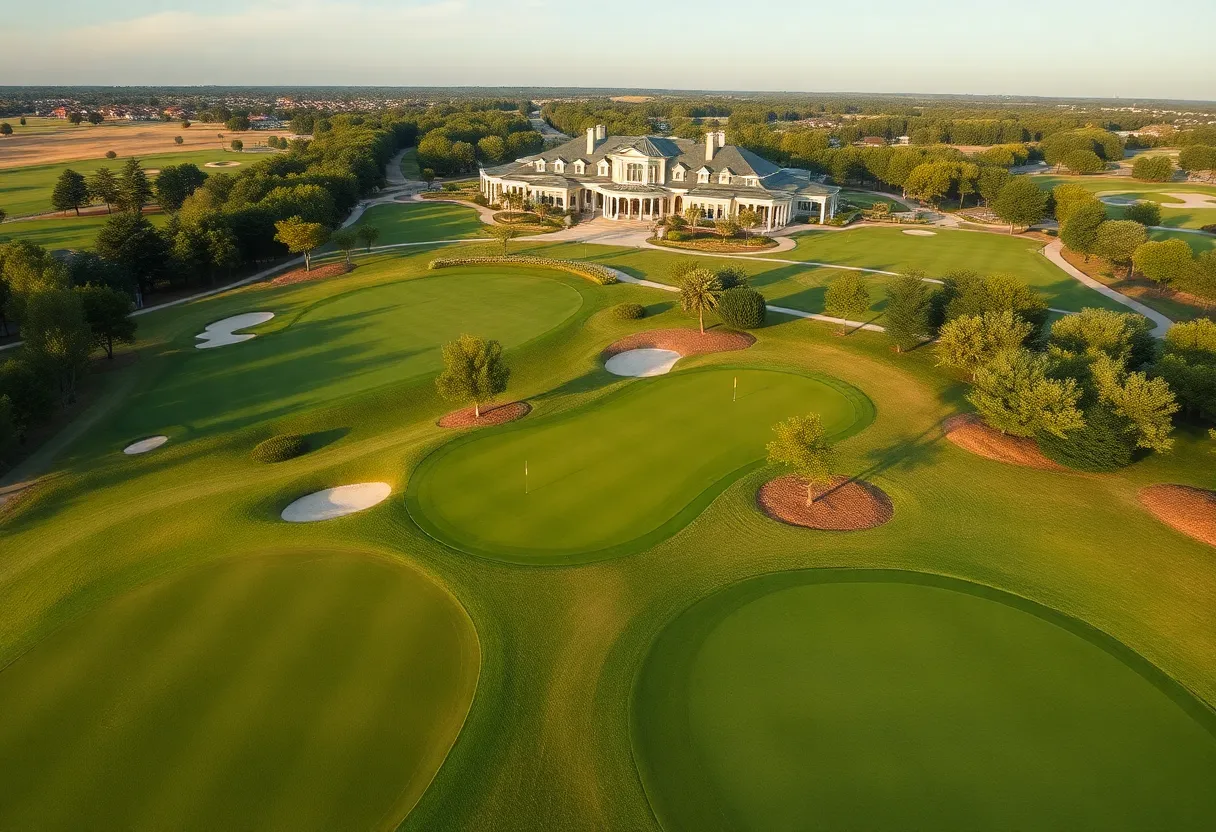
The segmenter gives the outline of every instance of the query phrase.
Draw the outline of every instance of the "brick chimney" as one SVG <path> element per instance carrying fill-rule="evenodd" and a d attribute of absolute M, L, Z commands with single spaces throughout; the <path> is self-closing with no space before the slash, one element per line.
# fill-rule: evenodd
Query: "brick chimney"
<path fill-rule="evenodd" d="M 587 128 L 586 133 L 586 153 L 589 155 L 593 153 L 596 145 L 596 134 L 598 128 L 593 127 L 591 128 Z"/>

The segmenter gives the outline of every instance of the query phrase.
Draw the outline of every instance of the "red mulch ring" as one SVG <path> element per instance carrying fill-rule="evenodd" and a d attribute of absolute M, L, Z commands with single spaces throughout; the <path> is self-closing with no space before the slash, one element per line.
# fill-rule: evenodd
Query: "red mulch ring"
<path fill-rule="evenodd" d="M 1138 495 L 1140 503 L 1158 519 L 1182 533 L 1212 546 L 1216 546 L 1216 492 L 1185 485 L 1159 484 L 1141 489 Z"/>
<path fill-rule="evenodd" d="M 323 279 L 347 274 L 355 268 L 354 264 L 348 264 L 343 262 L 324 265 L 316 267 L 308 271 L 302 268 L 293 270 L 277 277 L 270 281 L 271 285 L 284 285 Z"/>
<path fill-rule="evenodd" d="M 957 446 L 982 457 L 1010 464 L 1052 471 L 1062 471 L 1069 470 L 1045 457 L 1033 439 L 1002 434 L 983 423 L 978 417 L 972 414 L 964 414 L 949 418 L 943 424 L 943 430 L 947 439 Z"/>
<path fill-rule="evenodd" d="M 845 477 L 834 477 L 832 484 L 817 490 L 815 502 L 807 506 L 807 481 L 795 475 L 786 475 L 765 483 L 757 493 L 757 504 L 767 516 L 788 524 L 823 530 L 848 531 L 872 528 L 885 524 L 892 518 L 894 511 L 890 498 L 878 487 L 866 482 Z"/>
<path fill-rule="evenodd" d="M 673 351 L 685 356 L 707 353 L 742 350 L 755 343 L 755 337 L 748 333 L 730 330 L 710 329 L 703 336 L 697 329 L 665 329 L 637 333 L 617 341 L 603 350 L 602 357 L 606 359 L 614 355 L 635 349 L 660 349 Z"/>
<path fill-rule="evenodd" d="M 470 407 L 449 413 L 438 420 L 437 425 L 446 428 L 484 427 L 504 424 L 521 418 L 531 412 L 531 406 L 526 402 L 518 401 L 490 407 L 483 407 L 479 418 L 475 417 L 474 408 Z"/>

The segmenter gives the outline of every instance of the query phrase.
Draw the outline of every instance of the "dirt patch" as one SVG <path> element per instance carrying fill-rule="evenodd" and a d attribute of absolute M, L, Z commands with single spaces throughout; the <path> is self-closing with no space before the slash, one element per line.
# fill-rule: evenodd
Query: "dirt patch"
<path fill-rule="evenodd" d="M 1010 464 L 1053 471 L 1063 471 L 1068 470 L 1044 456 L 1032 439 L 1002 434 L 986 425 L 975 415 L 965 414 L 952 417 L 943 423 L 943 430 L 947 439 L 957 446 L 982 457 Z"/>
<path fill-rule="evenodd" d="M 711 329 L 703 335 L 696 329 L 665 329 L 638 333 L 616 341 L 603 350 L 602 357 L 606 359 L 627 351 L 645 349 L 670 350 L 684 356 L 708 353 L 743 350 L 755 343 L 755 338 L 748 333 L 730 330 Z"/>
<path fill-rule="evenodd" d="M 1141 489 L 1138 495 L 1139 501 L 1153 516 L 1182 533 L 1207 544 L 1216 546 L 1216 492 L 1190 486 L 1167 484 L 1158 484 Z"/>
<path fill-rule="evenodd" d="M 890 498 L 878 487 L 864 481 L 837 476 L 830 485 L 817 489 L 815 501 L 809 507 L 806 502 L 807 493 L 805 480 L 795 475 L 786 475 L 765 483 L 757 493 L 757 504 L 767 516 L 788 524 L 823 530 L 848 531 L 872 528 L 885 524 L 892 518 L 894 511 Z"/>
<path fill-rule="evenodd" d="M 486 408 L 482 407 L 480 418 L 476 418 L 474 414 L 474 408 L 470 407 L 455 411 L 447 414 L 438 420 L 437 425 L 444 428 L 488 427 L 507 423 L 522 418 L 531 411 L 531 406 L 526 402 L 513 402 Z"/>
<path fill-rule="evenodd" d="M 309 271 L 301 268 L 284 273 L 270 281 L 271 285 L 284 285 L 323 279 L 340 276 L 348 273 L 356 267 L 352 264 L 348 264 L 343 262 L 324 265 L 314 268 Z"/>
<path fill-rule="evenodd" d="M 11 136 L 4 140 L 5 153 L 0 161 L 0 169 L 82 160 L 101 159 L 108 150 L 117 154 L 116 165 L 127 157 L 217 149 L 219 141 L 216 136 L 216 128 L 223 129 L 223 125 L 196 123 L 192 128 L 183 128 L 176 122 L 160 124 L 107 122 L 97 126 L 87 124 L 50 131 Z M 184 141 L 181 145 L 176 144 L 175 137 L 180 135 Z"/>

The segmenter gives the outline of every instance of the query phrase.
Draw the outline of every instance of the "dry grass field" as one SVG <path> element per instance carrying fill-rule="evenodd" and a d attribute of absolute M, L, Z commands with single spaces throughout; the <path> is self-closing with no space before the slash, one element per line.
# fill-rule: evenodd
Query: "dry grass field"
<path fill-rule="evenodd" d="M 105 123 L 95 126 L 85 124 L 78 127 L 68 126 L 64 129 L 21 132 L 0 140 L 0 169 L 104 157 L 108 151 L 114 151 L 119 158 L 184 151 L 195 151 L 227 147 L 232 138 L 240 138 L 248 149 L 265 142 L 272 132 L 255 132 L 229 133 L 222 124 L 196 123 L 185 129 L 178 122 L 146 123 Z M 175 144 L 175 136 L 183 137 L 182 145 Z"/>

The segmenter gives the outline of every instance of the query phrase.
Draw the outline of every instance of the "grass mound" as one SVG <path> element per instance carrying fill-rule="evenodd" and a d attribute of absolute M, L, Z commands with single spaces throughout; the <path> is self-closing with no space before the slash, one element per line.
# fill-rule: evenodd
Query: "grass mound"
<path fill-rule="evenodd" d="M 252 450 L 251 455 L 255 461 L 263 463 L 275 463 L 289 460 L 307 453 L 309 449 L 307 441 L 305 437 L 293 434 L 284 434 L 275 436 L 261 442 Z"/>

